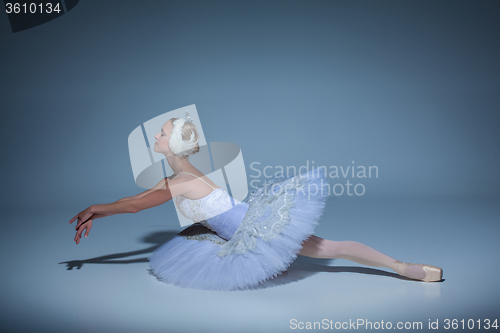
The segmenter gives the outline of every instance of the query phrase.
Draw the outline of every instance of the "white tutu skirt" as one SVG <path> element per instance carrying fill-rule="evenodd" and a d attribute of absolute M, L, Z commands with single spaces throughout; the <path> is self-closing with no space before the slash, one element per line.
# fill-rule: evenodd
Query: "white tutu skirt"
<path fill-rule="evenodd" d="M 212 230 L 199 223 L 195 223 L 182 231 L 173 238 L 157 248 L 148 259 L 149 263 L 148 272 L 160 281 L 180 287 L 207 290 L 235 290 L 253 287 L 286 271 L 302 248 L 302 243 L 312 235 L 325 206 L 326 200 L 329 194 L 329 188 L 324 169 L 317 168 L 297 176 L 274 178 L 268 181 L 259 189 L 252 192 L 236 207 L 212 219 L 206 221 L 212 226 Z"/>

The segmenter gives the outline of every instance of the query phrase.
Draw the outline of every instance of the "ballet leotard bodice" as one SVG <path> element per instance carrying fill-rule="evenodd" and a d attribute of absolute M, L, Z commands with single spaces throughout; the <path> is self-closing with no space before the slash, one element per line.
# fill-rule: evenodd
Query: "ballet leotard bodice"
<path fill-rule="evenodd" d="M 174 198 L 174 202 L 181 213 L 185 217 L 203 225 L 214 231 L 222 237 L 228 239 L 234 232 L 244 216 L 249 205 L 231 197 L 227 192 L 220 188 L 215 188 L 201 178 L 188 172 L 180 172 L 193 175 L 213 188 L 213 191 L 205 197 L 198 199 L 189 199 L 181 195 Z"/>

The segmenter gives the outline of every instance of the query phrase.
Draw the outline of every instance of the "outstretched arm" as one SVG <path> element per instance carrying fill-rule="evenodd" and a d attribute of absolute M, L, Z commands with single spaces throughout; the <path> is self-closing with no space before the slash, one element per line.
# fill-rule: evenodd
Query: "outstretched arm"
<path fill-rule="evenodd" d="M 135 213 L 150 208 L 158 206 L 172 199 L 172 195 L 168 185 L 163 189 L 159 189 L 155 190 L 148 194 L 138 199 L 128 201 L 130 204 L 130 208 L 134 214 Z"/>
<path fill-rule="evenodd" d="M 77 231 L 74 240 L 77 244 L 79 244 L 82 234 L 85 230 L 85 237 L 88 237 L 90 230 L 92 227 L 94 219 L 121 213 L 135 213 L 141 210 L 159 205 L 171 199 L 171 195 L 167 185 L 167 189 L 159 189 L 139 199 L 125 200 L 108 204 L 96 205 L 91 206 L 74 217 L 69 223 L 71 223 L 78 218 L 78 222 L 75 228 Z"/>
<path fill-rule="evenodd" d="M 148 190 L 148 194 L 144 195 L 138 199 L 134 199 L 122 201 L 118 201 L 113 203 L 108 204 L 94 205 L 90 207 L 90 212 L 93 214 L 105 214 L 110 215 L 126 213 L 136 213 L 140 211 L 160 205 L 172 199 L 172 195 L 167 184 L 164 189 Z"/>
<path fill-rule="evenodd" d="M 141 197 L 147 192 L 151 190 L 149 190 L 135 196 L 129 197 L 125 197 L 114 202 L 120 202 L 124 201 L 133 200 L 139 197 L 140 195 Z M 96 219 L 106 217 L 113 215 L 112 213 L 108 213 L 104 214 L 105 213 L 97 214 L 99 213 L 95 213 L 92 215 L 92 219 Z"/>
<path fill-rule="evenodd" d="M 78 222 L 76 227 L 77 231 L 75 238 L 76 243 L 79 244 L 83 231 L 86 230 L 85 237 L 87 237 L 92 226 L 93 219 L 116 214 L 129 213 L 136 213 L 142 210 L 160 205 L 170 200 L 175 196 L 184 194 L 187 187 L 180 184 L 184 181 L 180 179 L 175 179 L 169 180 L 165 177 L 152 189 L 146 191 L 137 196 L 124 198 L 110 204 L 94 205 L 76 215 L 69 223 L 71 223 L 78 218 Z"/>
<path fill-rule="evenodd" d="M 113 203 L 105 204 L 92 205 L 89 212 L 92 214 L 98 214 L 111 215 L 127 213 L 136 213 L 133 209 L 131 203 L 135 200 L 128 200 L 124 201 L 118 201 Z"/>
<path fill-rule="evenodd" d="M 171 176 L 164 178 L 157 183 L 153 188 L 145 191 L 134 196 L 127 197 L 117 200 L 117 202 L 131 200 L 139 199 L 149 194 L 158 189 L 165 188 L 165 184 L 167 181 L 167 179 L 170 180 L 174 178 L 174 175 L 171 175 Z"/>
<path fill-rule="evenodd" d="M 148 208 L 150 208 L 146 203 L 153 199 L 149 196 L 148 199 L 143 199 L 153 193 L 154 193 L 158 190 L 164 189 L 162 190 L 168 189 L 167 180 L 166 178 L 162 178 L 153 188 L 138 194 L 131 197 L 126 197 L 109 204 L 97 205 L 93 205 L 90 210 L 92 212 L 99 215 L 106 216 L 118 214 L 131 213 L 136 213 L 141 210 Z M 140 210 L 136 210 L 137 203 L 134 204 L 132 201 L 138 200 L 143 198 L 139 205 Z M 158 204 L 157 206 L 171 199 L 171 198 Z M 158 194 L 155 195 L 157 201 Z"/>
<path fill-rule="evenodd" d="M 136 213 L 140 211 L 160 205 L 168 201 L 177 196 L 184 195 L 192 188 L 193 184 L 190 184 L 181 178 L 174 178 L 168 177 L 159 182 L 154 188 L 141 194 L 141 196 L 133 200 L 127 201 L 130 203 L 130 207 L 133 213 Z"/>
<path fill-rule="evenodd" d="M 128 213 L 136 213 L 142 210 L 156 206 L 166 202 L 172 199 L 168 184 L 167 178 L 164 178 L 159 182 L 154 187 L 135 196 L 123 198 L 113 203 L 98 205 L 94 205 L 90 207 L 90 213 L 97 214 L 110 215 Z"/>

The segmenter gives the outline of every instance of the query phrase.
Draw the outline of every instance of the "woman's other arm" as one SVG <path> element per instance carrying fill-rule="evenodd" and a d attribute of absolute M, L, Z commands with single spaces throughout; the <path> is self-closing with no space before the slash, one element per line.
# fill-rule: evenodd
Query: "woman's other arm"
<path fill-rule="evenodd" d="M 85 238 L 87 237 L 92 226 L 93 219 L 121 213 L 136 213 L 145 209 L 157 206 L 170 200 L 177 195 L 183 195 L 187 186 L 181 184 L 182 180 L 178 179 L 169 180 L 165 178 L 152 189 L 144 192 L 137 196 L 139 199 L 132 199 L 135 197 L 129 197 L 121 199 L 116 202 L 110 204 L 96 205 L 91 206 L 78 214 L 68 222 L 71 224 L 74 220 L 79 219 L 76 227 L 77 231 L 75 241 L 78 245 L 83 231 L 86 230 Z"/>
<path fill-rule="evenodd" d="M 107 215 L 107 216 L 111 215 L 127 213 L 136 213 L 136 205 L 133 204 L 133 201 L 139 200 L 150 195 L 163 188 L 167 188 L 165 187 L 166 182 L 163 178 L 156 186 L 135 196 L 131 197 L 126 197 L 109 204 L 92 205 L 90 208 L 91 213 L 96 214 Z M 157 194 L 155 197 L 159 196 Z"/>
<path fill-rule="evenodd" d="M 155 190 L 162 188 L 164 188 L 165 182 L 168 180 L 166 179 L 170 180 L 173 179 L 174 175 L 171 175 L 171 176 L 164 178 L 157 183 L 153 188 L 145 191 L 134 196 L 128 197 L 123 198 L 116 201 L 117 202 L 139 199 L 151 193 Z"/>
<path fill-rule="evenodd" d="M 138 199 L 143 197 L 153 192 L 155 190 L 164 187 L 164 184 L 167 178 L 169 179 L 173 178 L 173 175 L 172 175 L 159 181 L 152 189 L 149 189 L 145 191 L 134 196 L 126 197 L 120 199 L 114 202 L 120 202 L 125 201 Z"/>
<path fill-rule="evenodd" d="M 133 200 L 130 200 L 130 204 L 133 212 L 136 213 L 140 211 L 160 205 L 168 201 L 177 196 L 182 195 L 186 192 L 187 187 L 187 183 L 182 179 L 172 179 L 164 178 L 152 191 L 143 196 Z"/>
<path fill-rule="evenodd" d="M 169 180 L 168 178 L 164 178 L 153 188 L 142 193 L 130 200 L 126 200 L 109 204 L 91 206 L 91 212 L 95 214 L 110 214 L 135 213 L 150 208 L 155 207 L 169 201 L 174 197 L 184 194 L 187 187 L 186 182 L 182 179 L 175 179 Z"/>

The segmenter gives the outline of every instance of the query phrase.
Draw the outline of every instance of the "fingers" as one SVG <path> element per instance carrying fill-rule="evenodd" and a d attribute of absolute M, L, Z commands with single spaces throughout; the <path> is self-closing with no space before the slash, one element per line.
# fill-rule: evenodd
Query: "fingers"
<path fill-rule="evenodd" d="M 77 225 L 75 226 L 75 230 L 78 230 L 83 223 L 83 220 L 82 219 L 78 219 Z"/>
<path fill-rule="evenodd" d="M 76 234 L 74 240 L 76 243 L 76 244 L 80 244 L 79 243 L 81 237 L 81 234 L 83 230 L 82 228 L 82 230 L 78 229 Z"/>
<path fill-rule="evenodd" d="M 86 210 L 84 215 L 83 213 L 83 217 L 79 218 L 79 223 L 76 228 L 77 228 L 82 225 L 82 224 L 87 222 L 87 221 L 91 219 L 93 214 L 89 212 Z M 81 214 L 80 212 L 79 216 Z"/>
<path fill-rule="evenodd" d="M 75 236 L 74 240 L 78 246 L 79 242 L 80 244 L 81 236 L 84 230 L 86 230 L 84 237 L 87 238 L 89 234 L 89 232 L 92 226 L 92 218 L 85 223 L 80 226 Z"/>
<path fill-rule="evenodd" d="M 92 216 L 92 213 L 90 213 L 90 207 L 85 210 L 79 213 L 72 218 L 69 222 L 69 224 L 70 224 L 78 218 L 79 220 L 84 221 L 85 221 Z"/>
<path fill-rule="evenodd" d="M 87 216 L 85 219 L 85 215 L 83 218 L 78 217 L 78 222 L 75 228 L 75 229 L 79 229 L 82 225 L 88 221 L 88 218 L 91 216 Z"/>
<path fill-rule="evenodd" d="M 70 220 L 69 223 L 70 225 L 73 221 L 74 223 L 74 221 L 78 216 L 80 214 L 78 214 Z"/>
<path fill-rule="evenodd" d="M 88 212 L 85 212 L 87 213 L 83 215 L 82 220 L 83 221 L 85 222 L 86 221 L 92 217 L 92 213 Z"/>
<path fill-rule="evenodd" d="M 92 220 L 89 220 L 89 223 L 87 224 L 85 230 L 86 228 L 86 231 L 84 237 L 87 238 L 89 234 L 90 230 L 92 226 Z"/>
<path fill-rule="evenodd" d="M 77 245 L 79 244 L 81 239 L 81 235 L 83 231 L 83 227 L 82 229 L 78 231 L 75 237 L 75 239 L 74 239 Z"/>

